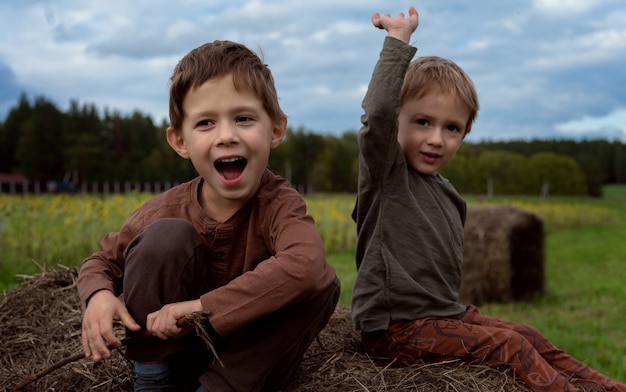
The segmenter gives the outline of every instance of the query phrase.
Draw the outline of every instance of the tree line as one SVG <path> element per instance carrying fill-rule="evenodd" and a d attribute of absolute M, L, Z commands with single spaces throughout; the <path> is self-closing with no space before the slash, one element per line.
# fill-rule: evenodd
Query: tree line
<path fill-rule="evenodd" d="M 176 183 L 187 181 L 197 175 L 190 162 L 180 158 L 168 145 L 165 136 L 167 122 L 155 123 L 150 116 L 138 111 L 127 114 L 106 110 L 101 114 L 93 104 L 80 104 L 76 101 L 70 101 L 69 109 L 64 112 L 45 97 L 37 97 L 31 103 L 24 93 L 0 125 L 0 173 L 19 173 L 35 181 L 57 181 L 69 177 L 75 181 L 94 182 L 138 182 L 155 181 Z M 497 141 L 465 142 L 454 159 L 442 172 L 462 194 L 504 194 L 601 195 L 601 185 L 608 183 L 626 183 L 626 144 L 618 141 L 598 140 Z M 302 127 L 296 129 L 289 127 L 283 143 L 271 153 L 269 165 L 274 172 L 290 180 L 301 193 L 320 192 L 355 192 L 357 187 L 358 159 L 357 131 L 347 131 L 340 135 L 317 134 Z"/>

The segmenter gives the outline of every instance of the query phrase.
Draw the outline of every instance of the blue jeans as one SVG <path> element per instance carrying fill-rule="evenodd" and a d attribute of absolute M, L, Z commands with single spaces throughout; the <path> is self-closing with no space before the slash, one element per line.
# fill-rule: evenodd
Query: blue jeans
<path fill-rule="evenodd" d="M 180 389 L 171 382 L 169 372 L 169 364 L 166 362 L 154 364 L 148 364 L 137 362 L 135 362 L 134 369 L 134 391 L 137 392 L 172 392 L 177 391 Z M 201 384 L 194 392 L 209 392 Z"/>

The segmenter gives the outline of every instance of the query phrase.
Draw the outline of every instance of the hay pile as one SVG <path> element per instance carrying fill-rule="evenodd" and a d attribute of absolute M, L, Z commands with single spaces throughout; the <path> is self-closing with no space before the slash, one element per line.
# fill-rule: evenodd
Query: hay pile
<path fill-rule="evenodd" d="M 80 302 L 76 287 L 77 270 L 73 269 L 64 269 L 25 278 L 24 282 L 4 297 L 0 305 L 0 391 L 11 391 L 12 387 L 30 375 L 44 369 L 59 360 L 81 351 L 80 335 L 81 331 L 81 315 Z M 115 354 L 112 359 L 94 366 L 93 361 L 85 359 L 71 363 L 27 386 L 24 391 L 83 391 L 93 388 L 100 391 L 132 391 L 130 367 L 121 354 Z"/>
<path fill-rule="evenodd" d="M 545 286 L 544 259 L 544 233 L 543 222 L 536 214 L 510 206 L 473 206 L 468 209 L 464 235 L 465 239 L 462 282 L 459 293 L 459 302 L 478 306 L 488 302 L 505 302 L 527 300 L 544 293 Z"/>
<path fill-rule="evenodd" d="M 482 366 L 462 365 L 458 363 L 428 364 L 406 368 L 384 367 L 374 363 L 366 356 L 359 353 L 358 336 L 352 328 L 348 309 L 338 308 L 330 323 L 308 350 L 291 392 L 356 391 L 528 391 L 524 386 L 516 382 L 504 372 Z M 78 295 L 75 287 L 77 270 L 66 268 L 29 277 L 14 290 L 4 296 L 0 305 L 0 391 L 11 391 L 14 386 L 31 375 L 70 355 L 80 352 L 80 331 L 81 315 Z M 111 359 L 99 364 L 84 358 L 70 363 L 35 381 L 25 387 L 24 391 L 132 391 L 131 367 L 118 350 Z"/>

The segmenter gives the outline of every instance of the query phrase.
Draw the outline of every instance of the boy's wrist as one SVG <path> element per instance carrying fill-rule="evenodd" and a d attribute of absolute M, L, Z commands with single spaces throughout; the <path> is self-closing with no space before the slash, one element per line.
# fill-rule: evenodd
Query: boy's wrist
<path fill-rule="evenodd" d="M 386 36 L 386 37 L 389 41 L 394 42 L 394 44 L 398 46 L 398 47 L 403 46 L 411 46 L 410 44 L 396 37 L 389 35 Z"/>
<path fill-rule="evenodd" d="M 410 40 L 411 34 L 403 31 L 389 31 L 387 36 L 398 40 L 406 44 L 408 44 Z"/>
<path fill-rule="evenodd" d="M 399 51 L 403 53 L 406 51 L 412 51 L 411 57 L 417 52 L 417 48 L 398 39 L 390 36 L 386 36 L 385 41 L 383 47 L 387 50 L 395 51 Z"/>

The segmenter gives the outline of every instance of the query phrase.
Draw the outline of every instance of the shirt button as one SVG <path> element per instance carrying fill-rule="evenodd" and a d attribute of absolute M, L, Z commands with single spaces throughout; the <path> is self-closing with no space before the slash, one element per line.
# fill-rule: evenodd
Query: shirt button
<path fill-rule="evenodd" d="M 216 234 L 216 231 L 214 230 L 210 230 L 208 234 L 208 235 L 210 238 L 214 238 Z"/>

